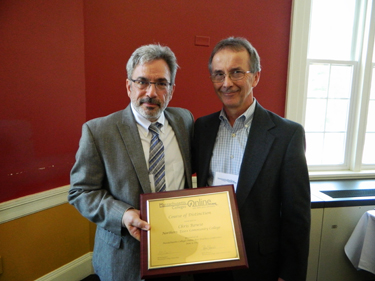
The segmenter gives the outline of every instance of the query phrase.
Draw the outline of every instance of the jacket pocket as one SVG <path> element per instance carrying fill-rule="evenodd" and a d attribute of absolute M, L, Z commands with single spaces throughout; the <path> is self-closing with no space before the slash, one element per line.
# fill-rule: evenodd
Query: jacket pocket
<path fill-rule="evenodd" d="M 98 238 L 102 240 L 113 247 L 118 249 L 119 248 L 120 248 L 122 238 L 119 236 L 111 232 L 99 227 L 97 227 L 96 236 L 96 238 Z"/>

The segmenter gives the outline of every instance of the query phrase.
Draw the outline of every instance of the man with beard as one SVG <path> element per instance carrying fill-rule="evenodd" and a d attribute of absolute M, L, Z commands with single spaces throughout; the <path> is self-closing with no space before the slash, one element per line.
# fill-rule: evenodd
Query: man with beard
<path fill-rule="evenodd" d="M 102 281 L 131 280 L 140 280 L 140 230 L 149 230 L 151 226 L 147 222 L 140 219 L 139 198 L 141 193 L 175 190 L 192 187 L 190 146 L 194 120 L 192 115 L 188 110 L 179 108 L 166 108 L 175 90 L 175 76 L 178 67 L 174 53 L 167 47 L 156 45 L 141 46 L 134 52 L 126 65 L 128 78 L 126 82 L 127 92 L 131 102 L 125 109 L 107 116 L 89 121 L 83 125 L 81 138 L 76 160 L 71 172 L 71 186 L 68 197 L 69 202 L 77 208 L 82 215 L 97 225 L 93 258 L 93 265 L 96 273 Z M 156 146 L 157 151 L 154 157 Z"/>

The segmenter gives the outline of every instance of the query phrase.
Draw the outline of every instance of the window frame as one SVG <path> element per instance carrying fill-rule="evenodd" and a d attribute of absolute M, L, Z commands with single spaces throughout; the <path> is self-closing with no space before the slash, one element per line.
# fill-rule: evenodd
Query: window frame
<path fill-rule="evenodd" d="M 371 20 L 371 16 L 375 16 L 375 0 L 360 1 L 359 9 L 366 9 L 365 18 L 361 20 L 357 11 L 358 22 L 356 22 L 362 32 L 354 33 L 353 38 L 361 39 L 360 49 L 352 54 L 352 59 L 354 67 L 353 78 L 352 91 L 359 94 L 352 94 L 350 108 L 351 115 L 349 116 L 347 133 L 348 135 L 346 150 L 345 164 L 338 166 L 333 165 L 319 166 L 309 166 L 310 178 L 316 179 L 369 178 L 373 178 L 375 173 L 375 165 L 365 165 L 361 163 L 364 145 L 366 129 L 371 86 L 372 72 L 375 66 L 373 59 L 375 32 L 375 20 Z M 291 26 L 289 60 L 287 84 L 287 92 L 285 108 L 285 114 L 286 118 L 297 122 L 301 124 L 305 124 L 305 117 L 307 96 L 308 78 L 308 69 L 309 65 L 308 61 L 336 63 L 340 61 L 332 60 L 324 60 L 308 59 L 308 44 L 310 27 L 311 9 L 311 0 L 293 0 Z"/>

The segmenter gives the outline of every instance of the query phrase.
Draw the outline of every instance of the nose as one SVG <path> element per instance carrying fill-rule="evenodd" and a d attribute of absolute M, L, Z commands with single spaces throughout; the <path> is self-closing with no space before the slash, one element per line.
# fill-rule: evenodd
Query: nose
<path fill-rule="evenodd" d="M 156 89 L 156 84 L 152 84 L 150 83 L 146 93 L 148 97 L 153 98 L 157 96 Z"/>
<path fill-rule="evenodd" d="M 228 88 L 232 86 L 233 84 L 233 83 L 229 75 L 227 75 L 229 74 L 225 75 L 224 80 L 222 86 L 226 88 Z"/>

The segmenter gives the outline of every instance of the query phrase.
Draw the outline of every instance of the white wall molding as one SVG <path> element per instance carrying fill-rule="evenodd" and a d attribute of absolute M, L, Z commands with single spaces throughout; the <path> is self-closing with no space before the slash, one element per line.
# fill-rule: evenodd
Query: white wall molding
<path fill-rule="evenodd" d="M 12 200 L 0 203 L 0 224 L 22 217 L 53 207 L 66 203 L 67 203 L 67 197 L 70 186 L 66 184 L 66 186 L 59 187 L 54 189 L 34 194 Z M 197 187 L 196 176 L 192 177 L 193 187 Z"/>
<path fill-rule="evenodd" d="M 46 191 L 19 198 L 1 203 L 0 204 L 0 223 L 4 223 L 12 220 L 32 214 L 52 207 L 67 203 L 67 198 L 69 187 L 68 185 L 60 187 Z"/>
<path fill-rule="evenodd" d="M 81 280 L 90 275 L 94 273 L 92 265 L 92 251 L 86 254 L 59 268 L 35 280 L 38 281 L 64 281 L 68 280 L 73 281 L 77 281 Z"/>

